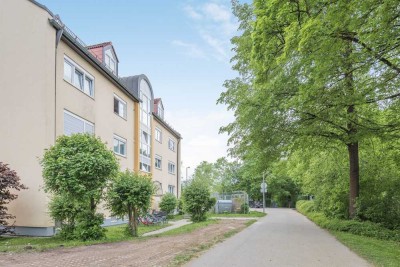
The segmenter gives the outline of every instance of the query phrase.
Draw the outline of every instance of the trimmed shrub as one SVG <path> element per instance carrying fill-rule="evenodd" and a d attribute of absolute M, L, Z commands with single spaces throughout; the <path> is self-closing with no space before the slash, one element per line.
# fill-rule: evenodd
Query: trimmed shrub
<path fill-rule="evenodd" d="M 191 216 L 191 221 L 196 222 L 205 221 L 207 218 L 206 214 L 216 202 L 216 198 L 211 198 L 208 186 L 204 183 L 200 181 L 196 180 L 192 180 L 185 188 L 183 192 L 184 204 L 184 208 Z"/>
<path fill-rule="evenodd" d="M 173 212 L 175 209 L 177 205 L 177 200 L 175 196 L 171 193 L 166 193 L 162 198 L 159 205 L 161 211 L 163 211 L 169 214 Z"/>

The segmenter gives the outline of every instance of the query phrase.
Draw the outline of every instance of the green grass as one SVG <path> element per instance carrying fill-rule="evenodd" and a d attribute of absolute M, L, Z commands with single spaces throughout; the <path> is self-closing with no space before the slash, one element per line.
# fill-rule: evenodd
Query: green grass
<path fill-rule="evenodd" d="M 184 219 L 184 215 L 168 215 L 168 220 L 171 221 L 176 221 Z"/>
<path fill-rule="evenodd" d="M 114 226 L 106 227 L 107 231 L 106 234 L 106 239 L 93 241 L 65 240 L 58 237 L 0 237 L 0 252 L 20 252 L 29 250 L 40 251 L 62 247 L 72 247 L 105 243 L 117 242 L 138 239 L 125 234 L 125 229 L 126 225 L 120 225 Z M 138 232 L 140 237 L 145 233 L 153 231 L 169 226 L 169 224 L 162 224 L 164 225 L 144 226 L 139 226 Z"/>
<path fill-rule="evenodd" d="M 253 220 L 250 220 L 245 223 L 246 227 L 248 227 L 254 223 L 258 221 L 255 219 L 251 219 Z"/>
<path fill-rule="evenodd" d="M 208 220 L 203 222 L 193 223 L 177 228 L 170 230 L 166 232 L 155 235 L 156 236 L 160 237 L 165 236 L 169 236 L 181 234 L 190 233 L 198 229 L 206 227 L 212 224 L 220 223 L 219 222 L 219 220 L 212 219 L 208 219 Z"/>
<path fill-rule="evenodd" d="M 236 218 L 234 217 L 246 218 L 263 217 L 267 215 L 266 213 L 255 211 L 251 211 L 247 214 L 243 214 L 231 213 L 213 214 L 208 214 L 208 216 L 213 217 L 219 217 Z"/>
<path fill-rule="evenodd" d="M 399 266 L 400 262 L 400 243 L 395 241 L 381 240 L 374 238 L 356 235 L 348 233 L 331 231 L 332 234 L 340 241 L 348 247 L 359 255 L 375 265 L 376 266 L 395 267 Z"/>

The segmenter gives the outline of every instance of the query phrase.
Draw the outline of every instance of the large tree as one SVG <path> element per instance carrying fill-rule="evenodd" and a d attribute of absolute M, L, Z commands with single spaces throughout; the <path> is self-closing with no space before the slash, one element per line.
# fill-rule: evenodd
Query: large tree
<path fill-rule="evenodd" d="M 233 68 L 239 72 L 240 77 L 225 83 L 227 91 L 221 95 L 219 102 L 227 104 L 229 108 L 235 110 L 236 121 L 221 129 L 231 135 L 230 141 L 235 145 L 231 152 L 243 158 L 248 157 L 248 150 L 257 151 L 266 158 L 273 159 L 284 157 L 297 145 L 313 143 L 325 147 L 332 143 L 341 144 L 347 148 L 350 184 L 349 197 L 349 215 L 354 218 L 356 209 L 355 205 L 359 192 L 359 145 L 365 138 L 373 136 L 386 137 L 397 135 L 400 127 L 399 109 L 400 63 L 400 3 L 396 0 L 315 1 L 305 0 L 255 0 L 253 6 L 239 4 L 233 0 L 233 9 L 240 22 L 241 35 L 232 39 L 236 54 L 233 59 L 235 63 Z"/>

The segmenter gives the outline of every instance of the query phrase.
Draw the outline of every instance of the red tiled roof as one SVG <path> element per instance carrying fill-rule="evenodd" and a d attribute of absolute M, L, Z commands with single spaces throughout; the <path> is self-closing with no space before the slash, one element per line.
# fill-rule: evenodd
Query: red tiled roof
<path fill-rule="evenodd" d="M 87 49 L 91 49 L 95 48 L 104 47 L 108 45 L 112 45 L 112 43 L 110 40 L 109 42 L 105 42 L 97 44 L 87 46 Z"/>

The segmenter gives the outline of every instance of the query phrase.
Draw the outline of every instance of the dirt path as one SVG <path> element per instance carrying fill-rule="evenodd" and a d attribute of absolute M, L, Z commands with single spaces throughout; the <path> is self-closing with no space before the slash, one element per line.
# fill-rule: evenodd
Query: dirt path
<path fill-rule="evenodd" d="M 175 256 L 189 252 L 194 248 L 212 243 L 217 239 L 223 237 L 224 233 L 245 228 L 245 221 L 235 220 L 222 220 L 217 224 L 213 224 L 201 229 L 196 230 L 191 233 L 167 237 L 159 237 L 126 242 L 95 245 L 73 248 L 58 249 L 45 252 L 23 253 L 0 253 L 0 266 L 42 266 L 40 267 L 73 266 L 75 267 L 82 266 L 168 266 L 174 260 Z"/>

